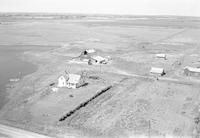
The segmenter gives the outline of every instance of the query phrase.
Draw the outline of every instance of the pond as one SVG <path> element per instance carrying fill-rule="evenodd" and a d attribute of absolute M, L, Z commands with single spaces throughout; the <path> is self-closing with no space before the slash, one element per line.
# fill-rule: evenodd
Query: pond
<path fill-rule="evenodd" d="M 23 52 L 23 50 L 16 50 L 14 47 L 13 49 L 9 47 L 8 49 L 7 46 L 1 46 L 0 49 L 0 110 L 2 106 L 3 106 L 5 102 L 6 90 L 7 85 L 11 83 L 10 80 L 11 79 L 21 78 L 24 76 L 34 72 L 37 70 L 37 66 L 30 63 L 22 60 L 21 58 L 20 60 L 20 56 Z"/>

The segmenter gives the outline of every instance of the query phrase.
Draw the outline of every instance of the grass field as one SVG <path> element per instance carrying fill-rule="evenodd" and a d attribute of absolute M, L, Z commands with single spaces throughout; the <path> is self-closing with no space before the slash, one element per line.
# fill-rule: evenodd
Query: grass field
<path fill-rule="evenodd" d="M 199 121 L 198 123 L 200 99 L 199 91 L 199 77 L 185 76 L 182 69 L 186 66 L 200 67 L 200 19 L 193 17 L 150 17 L 146 16 L 142 17 L 133 17 L 109 16 L 102 19 L 103 16 L 78 16 L 73 18 L 70 16 L 44 16 L 47 18 L 38 18 L 39 15 L 20 16 L 20 14 L 10 17 L 0 16 L 0 47 L 7 46 L 18 49 L 22 48 L 26 49 L 21 58 L 38 66 L 38 70 L 34 73 L 27 75 L 20 81 L 14 85 L 14 88 L 8 90 L 8 101 L 0 112 L 0 122 L 32 131 L 57 137 L 73 136 L 78 137 L 125 137 L 154 136 L 165 137 L 169 136 L 178 137 L 188 137 L 199 136 Z M 58 76 L 63 74 L 65 70 L 71 73 L 76 73 L 81 74 L 82 71 L 86 71 L 88 76 L 98 76 L 98 80 L 86 78 L 88 85 L 75 90 L 63 88 L 56 92 L 52 92 L 49 84 L 57 81 Z M 99 55 L 112 57 L 112 63 L 100 66 L 94 66 L 85 64 L 69 63 L 70 58 L 79 56 L 82 51 L 87 48 L 94 48 Z M 166 75 L 157 79 L 149 73 L 151 66 L 165 68 Z M 156 53 L 163 53 L 167 55 L 167 60 L 155 58 Z M 112 86 L 101 94 L 97 94 L 110 86 Z M 68 116 L 61 121 L 59 120 L 64 116 Z"/>

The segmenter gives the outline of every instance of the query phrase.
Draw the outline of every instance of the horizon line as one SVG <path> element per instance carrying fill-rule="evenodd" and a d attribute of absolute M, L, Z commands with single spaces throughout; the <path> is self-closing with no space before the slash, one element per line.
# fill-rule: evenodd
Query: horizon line
<path fill-rule="evenodd" d="M 13 12 L 7 11 L 0 11 L 0 14 L 4 13 L 7 14 L 5 13 L 12 14 L 17 13 L 21 14 L 19 13 L 24 14 L 22 13 L 29 14 L 44 14 L 49 15 L 47 14 L 51 15 L 49 14 L 62 15 L 62 14 L 69 15 L 108 15 L 112 16 L 110 15 L 115 16 L 160 16 L 165 17 L 163 16 L 170 17 L 168 16 L 173 17 L 200 17 L 200 16 L 190 15 L 175 15 L 159 14 L 146 14 L 148 15 L 142 14 L 122 14 L 106 13 L 86 13 L 70 12 L 43 12 L 37 11 L 39 12 L 33 11 L 17 11 Z"/>

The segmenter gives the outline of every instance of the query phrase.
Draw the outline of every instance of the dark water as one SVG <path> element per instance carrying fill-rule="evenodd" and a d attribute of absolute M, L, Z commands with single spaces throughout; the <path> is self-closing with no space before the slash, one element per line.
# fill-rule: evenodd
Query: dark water
<path fill-rule="evenodd" d="M 21 55 L 23 51 L 21 50 L 2 48 L 1 46 L 0 51 L 0 110 L 1 108 L 5 102 L 6 90 L 6 85 L 9 84 L 10 84 L 9 79 L 12 78 L 17 78 L 21 76 L 22 77 L 26 75 L 35 72 L 37 68 L 36 66 L 28 62 L 23 61 L 20 59 L 20 55 Z"/>

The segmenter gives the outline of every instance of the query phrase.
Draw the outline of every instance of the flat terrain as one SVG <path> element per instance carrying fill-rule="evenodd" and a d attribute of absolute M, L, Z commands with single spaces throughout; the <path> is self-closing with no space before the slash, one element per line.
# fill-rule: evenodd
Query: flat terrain
<path fill-rule="evenodd" d="M 8 101 L 0 112 L 0 122 L 9 125 L 31 131 L 55 137 L 63 137 L 67 136 L 78 137 L 127 137 L 152 136 L 166 137 L 170 136 L 177 137 L 198 137 L 200 134 L 200 77 L 186 76 L 183 71 L 184 66 L 200 67 L 200 19 L 193 17 L 137 17 L 133 17 L 109 16 L 104 18 L 96 16 L 79 16 L 72 18 L 56 15 L 40 17 L 34 15 L 26 16 L 13 15 L 12 17 L 0 16 L 0 47 L 6 46 L 18 49 L 22 48 L 26 49 L 21 58 L 26 61 L 36 64 L 39 68 L 36 72 L 26 76 L 14 85 L 14 88 L 7 90 Z M 57 92 L 53 92 L 49 84 L 57 82 L 57 78 L 66 71 L 77 74 L 86 73 L 86 79 L 87 85 L 76 89 L 61 88 Z M 95 48 L 98 55 L 105 56 L 109 56 L 113 59 L 109 64 L 103 65 L 89 65 L 85 63 L 75 62 L 70 62 L 72 58 L 79 56 L 82 51 L 89 48 Z M 157 78 L 157 77 L 149 73 L 151 66 L 165 68 L 166 75 Z M 167 60 L 155 58 L 156 53 L 163 53 L 167 55 Z"/>
<path fill-rule="evenodd" d="M 12 127 L 4 126 L 5 125 L 0 125 L 0 136 L 4 138 L 19 138 L 23 137 L 34 138 L 51 138 L 46 136 L 40 135 L 35 133 L 22 130 Z"/>

